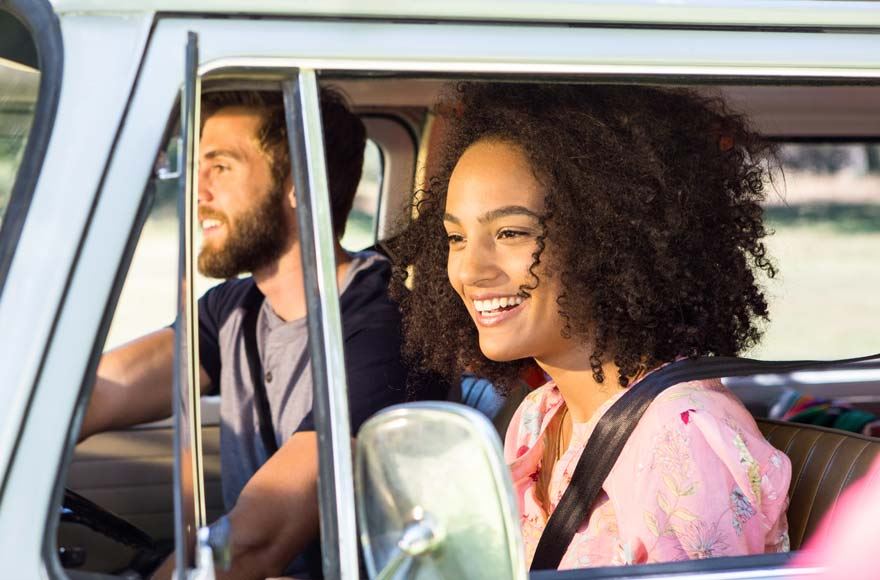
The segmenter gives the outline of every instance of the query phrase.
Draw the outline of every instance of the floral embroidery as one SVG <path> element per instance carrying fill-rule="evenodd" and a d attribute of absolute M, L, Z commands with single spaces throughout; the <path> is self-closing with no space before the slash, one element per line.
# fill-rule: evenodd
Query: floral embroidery
<path fill-rule="evenodd" d="M 681 430 L 664 427 L 655 445 L 653 454 L 655 463 L 659 465 L 662 471 L 680 474 L 684 477 L 688 477 L 691 461 L 688 438 Z"/>
<path fill-rule="evenodd" d="M 577 553 L 577 561 L 578 567 L 588 567 L 592 565 L 592 561 L 591 555 L 589 549 L 591 544 L 585 543 L 578 546 Z"/>
<path fill-rule="evenodd" d="M 741 436 L 738 432 L 734 437 L 733 442 L 739 453 L 739 461 L 747 470 L 748 475 L 752 492 L 758 504 L 761 504 L 761 476 L 760 467 L 749 451 Z"/>
<path fill-rule="evenodd" d="M 692 406 L 698 409 L 704 409 L 704 395 L 708 392 L 718 392 L 728 394 L 728 392 L 718 380 L 712 381 L 697 381 L 678 385 L 673 389 L 667 391 L 660 395 L 659 399 L 663 400 L 674 401 L 682 399 L 688 399 Z"/>
<path fill-rule="evenodd" d="M 710 524 L 701 520 L 697 520 L 688 525 L 680 535 L 681 547 L 689 559 L 704 559 L 722 555 L 728 547 L 723 533 L 719 528 L 718 523 Z"/>
<path fill-rule="evenodd" d="M 773 452 L 770 457 L 770 461 L 773 467 L 779 469 L 782 465 L 782 460 L 779 452 Z"/>
<path fill-rule="evenodd" d="M 777 543 L 777 552 L 790 552 L 790 539 L 788 531 L 786 529 L 780 536 Z"/>
<path fill-rule="evenodd" d="M 542 423 L 542 417 L 537 408 L 531 408 L 524 411 L 521 424 L 527 433 L 530 442 L 534 443 L 540 435 Z"/>
<path fill-rule="evenodd" d="M 730 497 L 733 516 L 732 524 L 734 529 L 738 535 L 742 535 L 743 529 L 743 524 L 756 514 L 756 511 L 747 498 L 737 486 L 731 493 Z"/>
<path fill-rule="evenodd" d="M 771 481 L 767 474 L 764 474 L 761 479 L 762 490 L 769 489 L 765 494 L 764 499 L 773 502 L 775 502 L 779 497 L 772 485 Z"/>

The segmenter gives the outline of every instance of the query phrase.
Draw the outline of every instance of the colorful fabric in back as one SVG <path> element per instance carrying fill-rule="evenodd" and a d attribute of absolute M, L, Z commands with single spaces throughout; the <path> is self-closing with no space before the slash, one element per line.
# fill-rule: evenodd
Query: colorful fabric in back
<path fill-rule="evenodd" d="M 698 381 L 672 386 L 654 401 L 638 424 L 605 482 L 587 523 L 580 528 L 560 564 L 560 569 L 646 563 L 782 551 L 789 550 L 786 511 L 791 468 L 789 459 L 764 439 L 753 419 L 737 398 L 717 381 Z M 545 427 L 565 403 L 552 381 L 531 393 L 519 407 L 506 433 L 505 456 L 511 470 L 520 511 L 527 563 L 531 561 L 548 517 L 536 494 Z M 553 467 L 549 491 L 552 512 L 570 482 L 572 472 L 597 421 L 623 392 L 602 405 L 588 422 L 574 424 L 571 445 Z"/>

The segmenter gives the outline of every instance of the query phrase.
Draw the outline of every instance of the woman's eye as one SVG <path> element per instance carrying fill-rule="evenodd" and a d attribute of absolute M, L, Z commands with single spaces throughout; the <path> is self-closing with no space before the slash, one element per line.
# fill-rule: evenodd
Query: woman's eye
<path fill-rule="evenodd" d="M 528 232 L 517 230 L 509 230 L 502 230 L 497 234 L 498 239 L 512 239 L 524 237 L 529 236 Z"/>
<path fill-rule="evenodd" d="M 464 240 L 463 236 L 459 234 L 447 234 L 447 240 L 449 245 L 452 246 L 463 242 Z"/>

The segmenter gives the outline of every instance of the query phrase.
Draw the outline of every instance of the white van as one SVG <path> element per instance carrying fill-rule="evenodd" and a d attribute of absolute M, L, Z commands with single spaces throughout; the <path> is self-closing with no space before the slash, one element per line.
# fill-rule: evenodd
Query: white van
<path fill-rule="evenodd" d="M 777 236 L 769 243 L 784 274 L 770 308 L 777 314 L 756 357 L 774 359 L 842 359 L 880 351 L 880 3 L 821 0 L 690 1 L 460 0 L 385 1 L 233 0 L 6 0 L 0 7 L 0 479 L 0 578 L 144 578 L 175 545 L 179 578 L 213 577 L 213 559 L 222 560 L 222 539 L 197 532 L 221 514 L 217 400 L 196 398 L 195 299 L 213 282 L 194 275 L 193 162 L 200 90 L 216 86 L 263 86 L 286 92 L 293 134 L 291 155 L 302 163 L 297 194 L 315 217 L 303 227 L 306 266 L 316 282 L 309 295 L 314 348 L 317 428 L 321 434 L 321 520 L 324 574 L 327 578 L 388 577 L 526 577 L 515 515 L 497 436 L 478 413 L 440 404 L 397 408 L 365 427 L 361 445 L 383 443 L 382 453 L 362 453 L 353 467 L 347 416 L 338 301 L 333 291 L 333 256 L 317 94 L 320 85 L 342 88 L 368 128 L 367 162 L 345 245 L 356 251 L 392 236 L 401 208 L 421 181 L 434 148 L 432 106 L 445 83 L 459 79 L 638 84 L 691 87 L 724 97 L 781 147 L 786 174 L 783 195 L 768 200 L 766 215 Z M 759 419 L 766 436 L 793 459 L 794 471 L 790 519 L 794 549 L 804 542 L 841 489 L 866 469 L 879 444 L 870 438 L 820 429 L 803 431 L 779 421 L 802 396 L 826 397 L 880 415 L 880 359 L 821 371 L 797 370 L 729 379 Z M 75 443 L 102 350 L 176 319 L 180 362 L 174 386 L 179 404 L 174 419 Z M 808 578 L 819 570 L 788 568 L 789 553 L 643 566 L 532 573 L 532 578 Z M 475 464 L 445 514 L 469 514 L 486 525 L 478 535 L 430 510 L 430 472 L 423 461 L 466 456 Z M 370 462 L 382 464 L 412 497 L 379 498 L 369 485 Z M 387 438 L 389 420 L 416 427 L 406 441 Z M 446 444 L 442 451 L 417 437 L 430 425 Z"/>

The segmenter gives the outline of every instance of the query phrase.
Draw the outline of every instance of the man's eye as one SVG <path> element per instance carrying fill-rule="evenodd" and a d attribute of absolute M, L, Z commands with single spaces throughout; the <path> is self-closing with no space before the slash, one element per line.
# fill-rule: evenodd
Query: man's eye
<path fill-rule="evenodd" d="M 217 164 L 219 165 L 214 165 L 213 168 L 214 169 L 216 173 L 223 173 L 229 170 L 229 166 L 225 165 L 221 165 Z"/>

